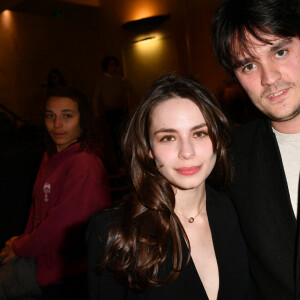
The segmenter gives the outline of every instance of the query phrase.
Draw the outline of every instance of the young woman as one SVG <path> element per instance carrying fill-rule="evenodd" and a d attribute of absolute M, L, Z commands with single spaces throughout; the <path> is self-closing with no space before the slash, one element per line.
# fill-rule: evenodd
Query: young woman
<path fill-rule="evenodd" d="M 50 91 L 47 97 L 45 109 L 45 123 L 48 134 L 48 150 L 44 155 L 38 174 L 34 189 L 32 206 L 25 233 L 9 240 L 1 254 L 4 258 L 3 263 L 9 262 L 13 257 L 28 257 L 35 258 L 37 267 L 37 282 L 42 287 L 43 299 L 84 299 L 85 295 L 80 298 L 80 291 L 79 287 L 84 285 L 84 273 L 86 269 L 86 258 L 84 252 L 84 232 L 87 221 L 91 215 L 110 205 L 110 197 L 107 176 L 101 161 L 92 151 L 92 144 L 89 136 L 90 130 L 90 119 L 88 103 L 80 92 L 73 88 L 65 87 L 60 87 Z"/>
<path fill-rule="evenodd" d="M 206 183 L 208 178 L 215 186 L 224 187 L 231 179 L 231 169 L 228 150 L 229 141 L 227 121 L 214 97 L 200 84 L 192 79 L 172 74 L 168 74 L 157 81 L 140 104 L 130 122 L 124 138 L 124 153 L 129 163 L 135 191 L 123 201 L 119 207 L 104 211 L 91 219 L 88 231 L 88 279 L 90 299 L 230 299 L 251 299 L 251 293 L 246 250 L 235 213 L 231 203 L 224 194 L 217 192 Z"/>

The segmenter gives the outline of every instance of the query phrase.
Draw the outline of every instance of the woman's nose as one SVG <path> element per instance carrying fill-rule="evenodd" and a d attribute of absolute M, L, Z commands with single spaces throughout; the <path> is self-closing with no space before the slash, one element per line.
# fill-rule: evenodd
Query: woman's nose
<path fill-rule="evenodd" d="M 56 128 L 60 128 L 62 125 L 61 119 L 58 117 L 56 117 L 54 121 L 54 127 Z"/>
<path fill-rule="evenodd" d="M 191 141 L 187 140 L 189 141 L 182 141 L 181 146 L 179 153 L 179 158 L 182 159 L 189 159 L 193 158 L 195 154 L 194 147 Z"/>

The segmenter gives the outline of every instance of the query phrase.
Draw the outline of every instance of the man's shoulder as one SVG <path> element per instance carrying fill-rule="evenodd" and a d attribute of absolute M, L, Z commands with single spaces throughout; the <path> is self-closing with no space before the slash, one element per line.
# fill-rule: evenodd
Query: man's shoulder
<path fill-rule="evenodd" d="M 253 143 L 257 136 L 263 133 L 264 134 L 271 132 L 270 129 L 269 120 L 265 118 L 259 118 L 251 121 L 234 130 L 233 133 L 233 144 L 232 142 L 233 147 L 237 147 L 240 145 L 245 144 L 245 145 Z"/>
<path fill-rule="evenodd" d="M 255 134 L 257 131 L 258 130 L 267 126 L 268 120 L 265 118 L 258 118 L 248 122 L 234 130 L 234 137 L 238 136 L 243 135 L 246 133 Z"/>

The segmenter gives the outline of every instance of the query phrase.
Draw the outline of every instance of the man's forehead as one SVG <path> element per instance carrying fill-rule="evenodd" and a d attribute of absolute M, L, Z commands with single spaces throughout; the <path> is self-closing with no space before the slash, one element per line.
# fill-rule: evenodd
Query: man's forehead
<path fill-rule="evenodd" d="M 240 61 L 248 60 L 246 59 L 250 58 L 254 58 L 258 57 L 257 51 L 265 48 L 267 51 L 274 46 L 283 42 L 290 40 L 290 38 L 285 38 L 270 34 L 260 33 L 256 33 L 257 37 L 247 32 L 241 37 L 235 36 L 232 41 L 231 45 L 231 49 L 232 57 L 234 65 L 239 64 Z"/>

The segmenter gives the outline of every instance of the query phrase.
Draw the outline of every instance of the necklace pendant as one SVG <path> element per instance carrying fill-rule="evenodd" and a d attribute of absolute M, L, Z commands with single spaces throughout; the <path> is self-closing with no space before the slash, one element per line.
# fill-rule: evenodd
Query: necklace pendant
<path fill-rule="evenodd" d="M 193 223 L 194 222 L 194 218 L 192 217 L 191 216 L 188 220 L 189 223 Z"/>

